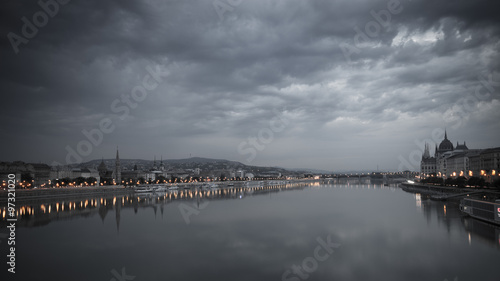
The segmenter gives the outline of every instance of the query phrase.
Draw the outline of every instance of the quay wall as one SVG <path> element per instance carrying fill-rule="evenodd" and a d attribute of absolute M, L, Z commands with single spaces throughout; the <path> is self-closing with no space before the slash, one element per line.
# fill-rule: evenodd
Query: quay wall
<path fill-rule="evenodd" d="M 123 186 L 115 186 L 111 187 L 83 187 L 61 188 L 44 188 L 24 190 L 16 189 L 15 194 L 16 202 L 19 201 L 42 198 L 74 197 L 93 195 L 110 194 L 126 193 L 133 192 L 133 188 L 126 188 Z M 0 190 L 0 204 L 6 204 L 8 196 L 8 190 Z"/>

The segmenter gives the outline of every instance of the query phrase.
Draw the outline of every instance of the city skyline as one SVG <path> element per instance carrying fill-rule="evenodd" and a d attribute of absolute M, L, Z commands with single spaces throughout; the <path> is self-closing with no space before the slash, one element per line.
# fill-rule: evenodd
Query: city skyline
<path fill-rule="evenodd" d="M 7 2 L 0 12 L 2 34 L 0 87 L 4 104 L 0 112 L 2 139 L 0 161 L 17 161 L 67 164 L 74 162 L 113 157 L 117 144 L 123 159 L 149 159 L 163 155 L 163 160 L 196 157 L 224 159 L 254 166 L 277 166 L 290 169 L 306 168 L 330 171 L 349 170 L 405 170 L 404 160 L 418 170 L 414 155 L 422 155 L 426 142 L 433 147 L 443 139 L 445 129 L 452 144 L 465 142 L 471 150 L 499 147 L 500 115 L 500 23 L 496 12 L 499 4 L 488 1 L 366 1 L 345 1 L 330 3 L 319 1 L 209 1 L 201 3 L 152 1 L 88 2 L 83 3 L 48 0 L 30 3 Z"/>

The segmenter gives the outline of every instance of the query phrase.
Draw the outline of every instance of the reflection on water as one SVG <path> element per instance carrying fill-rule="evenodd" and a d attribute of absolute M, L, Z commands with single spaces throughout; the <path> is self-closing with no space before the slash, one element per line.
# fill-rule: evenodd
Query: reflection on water
<path fill-rule="evenodd" d="M 453 228 L 462 228 L 467 231 L 468 243 L 471 244 L 475 242 L 482 243 L 495 247 L 500 250 L 500 227 L 465 215 L 460 212 L 458 200 L 448 202 L 434 201 L 430 200 L 431 196 L 417 193 L 413 195 L 416 201 L 416 205 L 423 213 L 429 225 L 432 221 L 433 217 L 437 218 L 437 223 L 445 228 L 450 234 L 453 230 Z"/>
<path fill-rule="evenodd" d="M 297 183 L 261 185 L 256 184 L 249 187 L 237 187 L 208 190 L 190 189 L 184 189 L 171 191 L 144 193 L 136 193 L 132 191 L 128 194 L 124 194 L 116 195 L 110 194 L 103 196 L 87 196 L 84 198 L 66 200 L 62 199 L 30 199 L 31 202 L 20 205 L 16 207 L 17 227 L 29 227 L 45 225 L 55 220 L 61 220 L 79 216 L 86 217 L 98 214 L 103 221 L 109 211 L 116 210 L 116 223 L 118 228 L 121 208 L 133 208 L 135 213 L 140 209 L 153 208 L 155 216 L 159 207 L 162 214 L 165 204 L 182 200 L 187 201 L 196 199 L 197 204 L 206 200 L 231 199 L 241 199 L 246 196 L 264 194 L 286 190 L 301 189 L 305 187 L 320 186 L 320 182 L 295 182 Z M 0 211 L 2 219 L 0 226 L 4 227 L 7 223 L 6 217 L 8 212 L 6 205 Z"/>
<path fill-rule="evenodd" d="M 299 183 L 245 187 L 236 187 L 207 191 L 187 190 L 139 195 L 135 193 L 73 199 L 48 199 L 26 202 L 17 209 L 18 223 L 16 238 L 18 271 L 14 280 L 119 280 L 114 273 L 122 273 L 124 268 L 128 276 L 136 276 L 135 280 L 395 280 L 462 280 L 498 280 L 499 272 L 497 264 L 500 259 L 498 228 L 461 216 L 456 203 L 431 201 L 426 195 L 405 192 L 395 186 L 348 180 L 336 180 L 323 183 Z M 183 206 L 192 211 L 189 224 L 185 221 L 180 210 Z M 326 246 L 330 244 L 341 245 L 330 252 Z M 3 254 L 6 243 L 0 243 Z"/>

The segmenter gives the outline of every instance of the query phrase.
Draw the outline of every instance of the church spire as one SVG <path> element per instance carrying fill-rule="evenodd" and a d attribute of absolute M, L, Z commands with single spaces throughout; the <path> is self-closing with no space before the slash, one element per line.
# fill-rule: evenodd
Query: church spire
<path fill-rule="evenodd" d="M 445 128 L 445 140 L 449 139 L 447 137 L 447 132 Z"/>
<path fill-rule="evenodd" d="M 425 143 L 424 153 L 422 157 L 425 159 L 430 158 L 429 146 L 428 143 Z"/>
<path fill-rule="evenodd" d="M 116 185 L 117 184 L 121 184 L 121 171 L 120 162 L 118 146 L 117 147 L 116 155 L 115 166 L 115 177 L 114 177 Z"/>
<path fill-rule="evenodd" d="M 160 168 L 161 171 L 164 171 L 165 169 L 165 167 L 162 159 L 162 155 L 161 154 Z"/>

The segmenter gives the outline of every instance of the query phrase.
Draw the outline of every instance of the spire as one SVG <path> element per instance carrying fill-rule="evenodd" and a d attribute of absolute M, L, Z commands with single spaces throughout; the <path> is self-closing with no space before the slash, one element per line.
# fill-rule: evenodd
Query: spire
<path fill-rule="evenodd" d="M 160 169 L 162 172 L 165 168 L 162 160 L 162 155 L 161 155 Z"/>
<path fill-rule="evenodd" d="M 423 156 L 421 157 L 425 159 L 430 158 L 429 147 L 428 143 L 425 143 L 425 147 Z"/>
<path fill-rule="evenodd" d="M 449 139 L 447 137 L 447 132 L 445 128 L 445 140 Z"/>
<path fill-rule="evenodd" d="M 116 155 L 115 166 L 115 177 L 114 177 L 116 185 L 117 184 L 121 184 L 121 171 L 120 162 L 118 146 L 117 147 Z"/>

